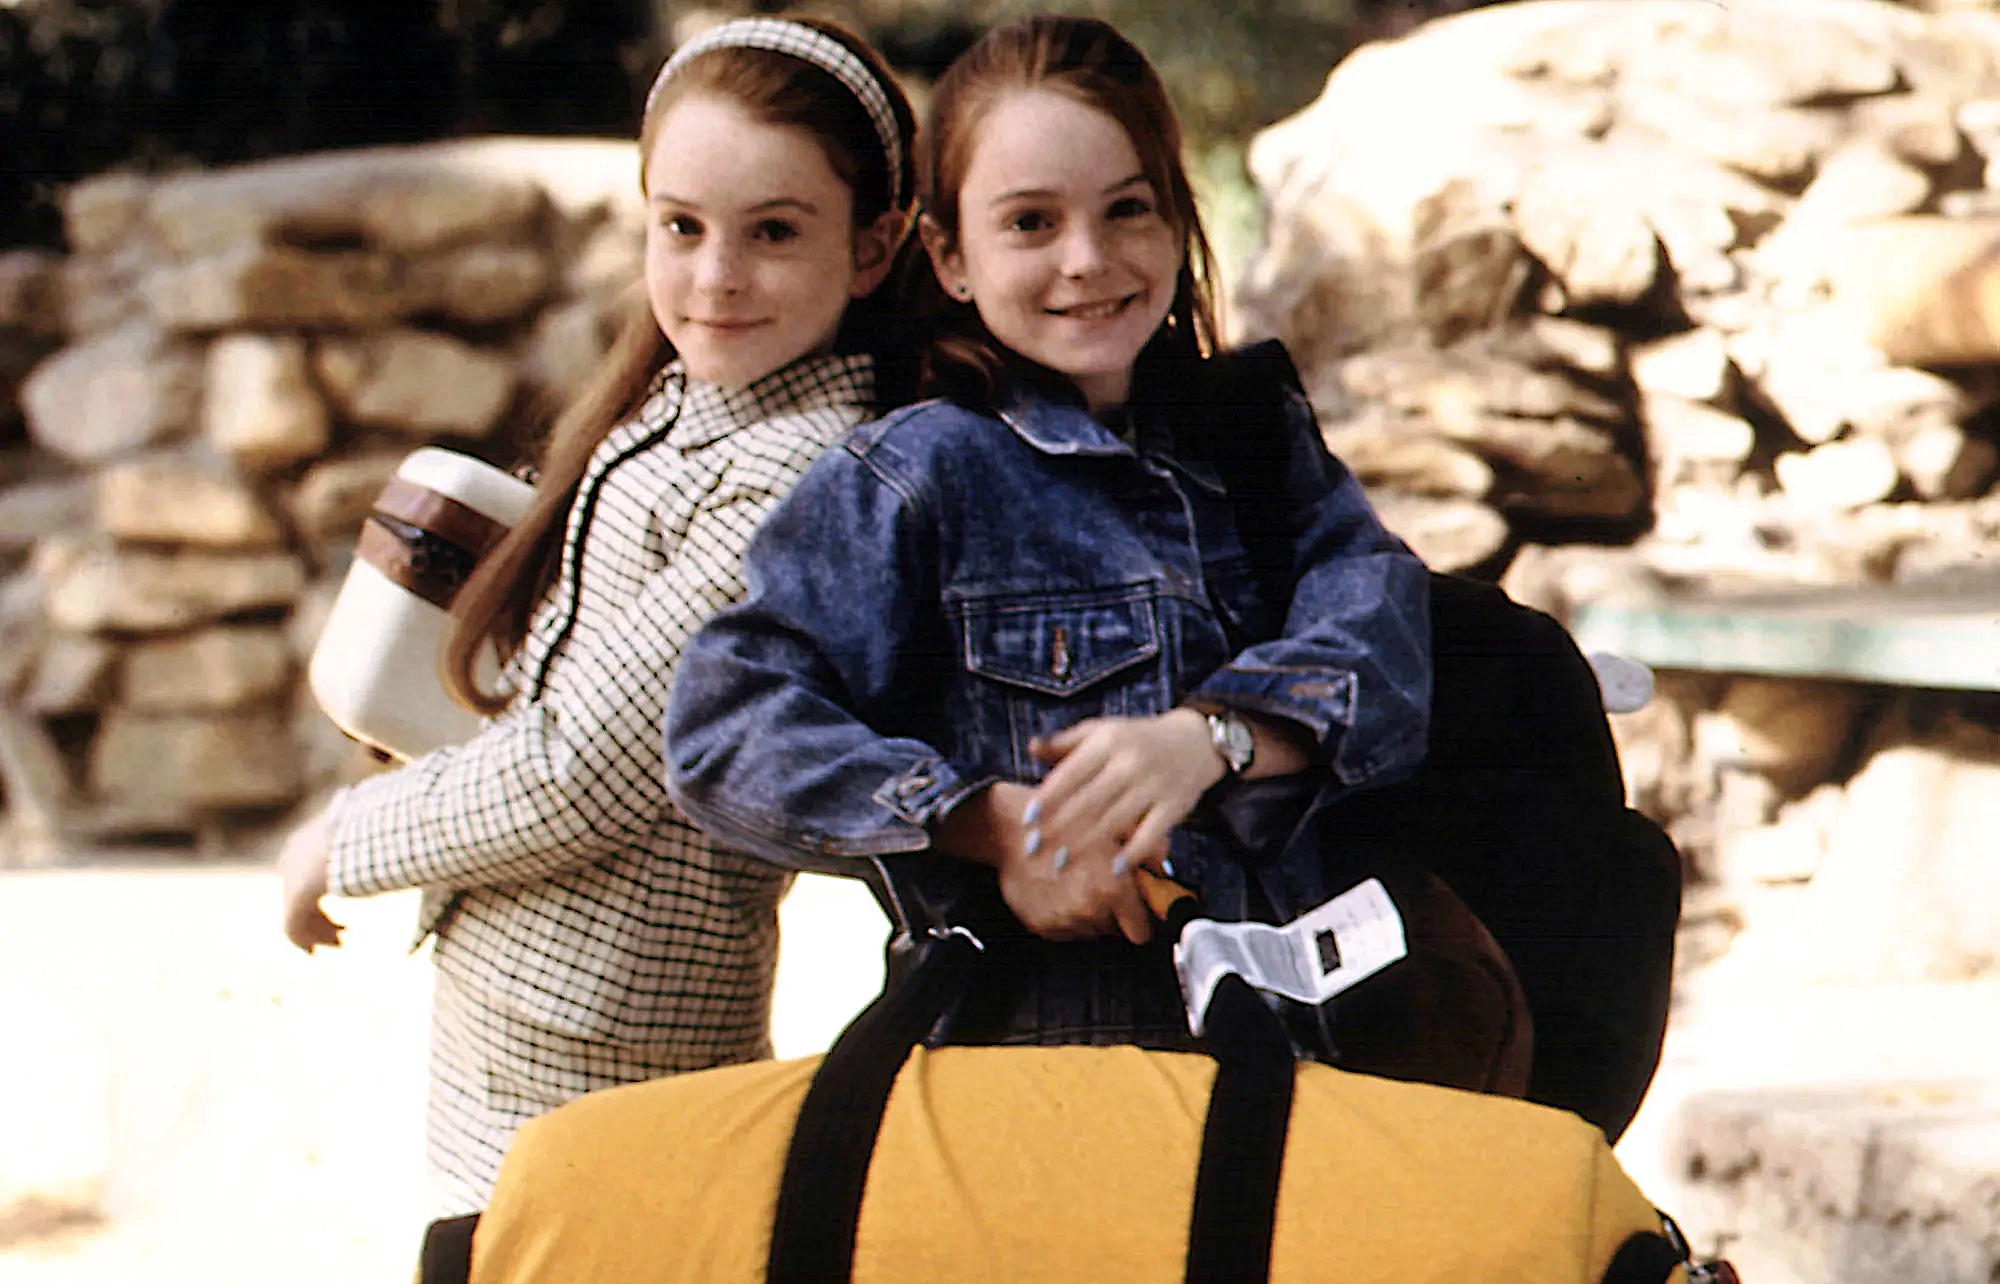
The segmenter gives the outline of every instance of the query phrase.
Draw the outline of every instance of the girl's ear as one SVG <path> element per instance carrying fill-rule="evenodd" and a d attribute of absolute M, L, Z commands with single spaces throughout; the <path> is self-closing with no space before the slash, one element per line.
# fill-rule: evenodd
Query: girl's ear
<path fill-rule="evenodd" d="M 927 213 L 920 218 L 918 226 L 921 239 L 939 282 L 946 292 L 954 297 L 961 297 L 965 278 L 963 257 L 940 224 Z"/>
<path fill-rule="evenodd" d="M 902 245 L 909 228 L 910 214 L 892 209 L 881 215 L 870 225 L 855 232 L 853 247 L 855 276 L 850 286 L 850 296 L 859 299 L 873 293 L 887 276 L 895 261 L 898 248 Z"/>

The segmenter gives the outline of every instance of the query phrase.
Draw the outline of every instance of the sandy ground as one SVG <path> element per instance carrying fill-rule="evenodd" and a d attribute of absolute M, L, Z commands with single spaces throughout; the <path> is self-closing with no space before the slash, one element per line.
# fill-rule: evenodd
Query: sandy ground
<path fill-rule="evenodd" d="M 0 1280 L 8 1284 L 111 1284 L 115 1281 L 323 1284 L 409 1279 L 422 1228 L 421 1124 L 429 961 L 404 952 L 417 906 L 409 894 L 329 904 L 350 929 L 343 949 L 309 958 L 287 946 L 278 931 L 276 878 L 260 869 L 223 868 L 177 871 L 109 869 L 0 874 L 0 1207 L 26 1183 L 101 1208 L 103 1220 L 0 1247 Z M 803 878 L 783 909 L 784 942 L 773 1032 L 781 1056 L 820 1051 L 880 985 L 885 922 L 859 885 Z"/>
<path fill-rule="evenodd" d="M 255 867 L 115 868 L 0 874 L 0 1210 L 24 1184 L 99 1210 L 102 1219 L 0 1246 L 0 1284 L 109 1284 L 114 1281 L 327 1284 L 408 1279 L 424 1219 L 420 1148 L 428 961 L 404 951 L 416 903 L 406 895 L 336 905 L 350 928 L 345 948 L 310 959 L 286 946 L 277 930 L 275 877 Z M 1684 991 L 1654 1090 L 1618 1155 L 1656 1202 L 1676 1211 L 1699 1242 L 1704 1210 L 1676 1181 L 1665 1144 L 1681 1101 L 1704 1088 L 1893 1077 L 1931 1079 L 1991 1073 L 2000 1040 L 2000 984 L 1783 991 L 1761 986 L 1724 960 Z M 786 903 L 775 1034 L 781 1056 L 820 1051 L 879 986 L 885 923 L 858 885 L 808 877 Z M 1762 1273 L 1761 1284 L 1784 1284 L 1784 1274 Z"/>

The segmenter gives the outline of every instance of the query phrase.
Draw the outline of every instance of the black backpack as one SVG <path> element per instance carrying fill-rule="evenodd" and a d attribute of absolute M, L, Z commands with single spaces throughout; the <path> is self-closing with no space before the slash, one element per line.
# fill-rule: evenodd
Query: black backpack
<path fill-rule="evenodd" d="M 1436 674 L 1427 761 L 1411 779 L 1342 798 L 1329 820 L 1329 858 L 1364 869 L 1399 859 L 1435 873 L 1464 900 L 1508 953 L 1527 998 L 1535 1040 L 1529 1099 L 1579 1113 L 1616 1141 L 1632 1119 L 1657 1067 L 1667 1014 L 1682 880 L 1680 856 L 1658 825 L 1626 807 L 1620 766 L 1594 673 L 1565 629 L 1548 615 L 1513 602 L 1497 586 L 1435 572 L 1429 584 Z M 1210 441 L 1193 443 L 1221 472 L 1237 502 L 1239 532 L 1270 592 L 1289 596 L 1290 534 L 1275 520 L 1285 507 L 1259 498 L 1283 494 L 1284 435 L 1272 432 L 1287 395 L 1302 395 L 1298 375 L 1283 347 L 1272 341 L 1212 360 Z M 1327 885 L 1345 885 L 1334 870 Z"/>

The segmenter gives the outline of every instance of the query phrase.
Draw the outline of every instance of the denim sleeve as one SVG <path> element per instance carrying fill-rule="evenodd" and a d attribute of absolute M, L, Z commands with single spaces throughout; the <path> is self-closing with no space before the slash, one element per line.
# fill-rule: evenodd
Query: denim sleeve
<path fill-rule="evenodd" d="M 1385 783 L 1414 769 L 1422 760 L 1428 734 L 1432 673 L 1427 567 L 1381 523 L 1352 474 L 1326 451 L 1309 405 L 1295 392 L 1286 399 L 1290 454 L 1287 482 L 1296 584 L 1280 637 L 1245 649 L 1201 683 L 1189 698 L 1289 720 L 1309 731 L 1342 787 Z"/>
<path fill-rule="evenodd" d="M 721 842 L 789 867 L 853 873 L 854 859 L 929 847 L 928 826 L 992 779 L 951 763 L 923 740 L 878 733 L 873 727 L 890 722 L 913 635 L 936 597 L 931 506 L 846 448 L 823 455 L 755 535 L 743 561 L 748 594 L 740 604 L 714 615 L 683 649 L 663 732 L 668 793 L 686 816 Z"/>

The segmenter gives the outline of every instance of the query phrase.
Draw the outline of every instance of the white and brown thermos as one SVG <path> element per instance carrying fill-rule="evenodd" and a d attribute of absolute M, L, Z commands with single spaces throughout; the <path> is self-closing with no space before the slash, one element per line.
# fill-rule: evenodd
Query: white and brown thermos
<path fill-rule="evenodd" d="M 309 663 L 309 684 L 324 712 L 349 736 L 393 758 L 407 761 L 432 749 L 465 740 L 479 727 L 480 717 L 449 698 L 439 677 L 439 658 L 453 599 L 480 559 L 526 512 L 534 496 L 533 486 L 492 465 L 456 452 L 427 446 L 410 454 L 378 497 L 361 530 L 352 563 Z"/>

